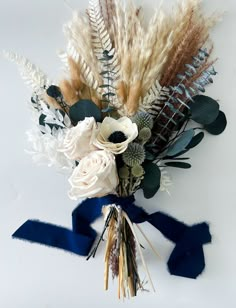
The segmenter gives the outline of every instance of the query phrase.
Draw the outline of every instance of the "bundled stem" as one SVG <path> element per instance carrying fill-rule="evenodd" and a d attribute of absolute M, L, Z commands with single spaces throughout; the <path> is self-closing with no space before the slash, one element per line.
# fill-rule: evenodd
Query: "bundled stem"
<path fill-rule="evenodd" d="M 105 253 L 104 287 L 106 291 L 108 289 L 109 271 L 110 269 L 113 279 L 116 278 L 118 279 L 118 298 L 130 296 L 132 297 L 137 295 L 137 290 L 143 288 L 141 281 L 139 277 L 137 265 L 136 260 L 136 242 L 133 233 L 127 220 L 121 208 L 115 207 L 116 210 L 114 211 L 109 223 L 108 230 L 107 241 Z M 111 210 L 110 208 L 107 210 Z"/>

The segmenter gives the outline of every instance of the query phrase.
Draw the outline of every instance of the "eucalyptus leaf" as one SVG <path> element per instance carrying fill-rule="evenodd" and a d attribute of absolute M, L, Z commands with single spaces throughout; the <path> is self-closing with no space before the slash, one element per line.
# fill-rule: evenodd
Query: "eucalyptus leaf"
<path fill-rule="evenodd" d="M 103 57 L 107 60 L 111 60 L 113 57 L 113 55 L 109 55 L 109 51 L 108 50 L 104 50 L 103 53 Z"/>
<path fill-rule="evenodd" d="M 99 74 L 101 75 L 105 75 L 110 73 L 110 71 L 108 70 L 104 71 L 103 71 Z"/>
<path fill-rule="evenodd" d="M 198 95 L 194 97 L 193 96 L 193 101 L 188 103 L 191 111 L 191 119 L 200 124 L 207 125 L 215 121 L 219 113 L 219 104 L 213 99 L 207 96 L 202 95 Z"/>
<path fill-rule="evenodd" d="M 115 96 L 116 94 L 112 92 L 108 92 L 104 94 L 101 95 L 104 97 Z"/>
<path fill-rule="evenodd" d="M 174 156 L 176 157 L 165 157 L 162 159 L 163 161 L 166 160 L 174 160 L 176 161 L 179 160 L 177 161 L 182 160 L 188 160 L 191 158 L 187 157 L 180 157 Z"/>
<path fill-rule="evenodd" d="M 111 86 L 108 84 L 102 84 L 104 85 L 100 85 L 99 88 L 107 88 Z"/>
<path fill-rule="evenodd" d="M 104 112 L 103 113 L 113 112 L 115 109 L 116 111 L 115 107 L 111 106 L 108 106 L 100 111 Z"/>
<path fill-rule="evenodd" d="M 190 142 L 192 139 L 194 135 L 194 131 L 195 130 L 191 129 L 186 131 L 171 145 L 170 145 L 167 151 L 167 156 L 174 156 L 181 152 L 185 150 L 187 146 Z"/>
<path fill-rule="evenodd" d="M 148 151 L 146 151 L 145 154 L 145 159 L 151 161 L 153 161 L 156 157 L 157 156 L 152 153 Z"/>
<path fill-rule="evenodd" d="M 176 162 L 169 162 L 165 163 L 166 166 L 178 168 L 187 169 L 191 168 L 191 164 L 183 162 L 179 162 L 175 161 Z"/>
<path fill-rule="evenodd" d="M 225 115 L 224 112 L 220 111 L 217 118 L 216 117 L 215 121 L 210 124 L 204 126 L 204 127 L 210 134 L 214 135 L 218 135 L 222 133 L 225 129 L 227 125 L 227 120 Z"/>
<path fill-rule="evenodd" d="M 102 120 L 102 115 L 101 111 L 98 107 L 93 101 L 89 100 L 79 100 L 78 102 L 73 105 L 72 106 L 69 111 L 70 119 L 71 117 L 72 121 L 76 123 L 85 119 L 85 117 L 94 117 L 97 122 L 101 122 Z"/>
<path fill-rule="evenodd" d="M 153 197 L 159 189 L 160 188 L 161 172 L 158 166 L 155 164 L 151 162 L 145 162 L 143 165 L 143 167 L 145 171 L 144 179 L 142 180 L 141 187 L 143 189 L 144 197 L 148 199 Z"/>
<path fill-rule="evenodd" d="M 187 145 L 186 149 L 191 149 L 195 147 L 201 142 L 204 137 L 204 134 L 205 133 L 201 132 L 199 133 L 193 137 L 189 144 Z"/>
<path fill-rule="evenodd" d="M 179 158 L 177 157 L 181 156 L 189 151 L 190 150 L 186 149 L 182 151 L 175 155 L 176 156 L 170 157 L 173 158 Z"/>

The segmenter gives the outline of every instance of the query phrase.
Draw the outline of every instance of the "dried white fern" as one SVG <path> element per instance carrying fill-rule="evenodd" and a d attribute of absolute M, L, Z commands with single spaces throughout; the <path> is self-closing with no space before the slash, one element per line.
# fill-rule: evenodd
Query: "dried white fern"
<path fill-rule="evenodd" d="M 94 53 L 98 61 L 101 62 L 101 73 L 103 80 L 103 94 L 104 98 L 109 100 L 109 105 L 119 109 L 120 103 L 119 105 L 118 100 L 115 90 L 114 92 L 116 82 L 119 78 L 119 64 L 117 54 L 115 49 L 113 48 L 112 43 L 108 29 L 106 28 L 106 24 L 103 15 L 101 6 L 99 0 L 91 0 L 89 3 L 88 16 L 91 29 L 91 40 L 93 48 Z M 108 94 L 112 92 L 112 96 Z"/>
<path fill-rule="evenodd" d="M 117 55 L 115 50 L 112 46 L 112 42 L 107 28 L 106 27 L 105 21 L 103 17 L 99 0 L 93 0 L 89 2 L 89 6 L 88 13 L 91 29 L 91 34 L 92 34 L 91 38 L 94 52 L 97 57 L 98 61 L 99 60 L 103 57 L 103 53 L 104 51 L 108 51 L 110 56 L 112 54 L 112 58 L 109 62 L 111 69 L 113 72 L 113 74 L 118 74 L 119 65 Z"/>
<path fill-rule="evenodd" d="M 44 72 L 35 65 L 33 64 L 26 58 L 17 54 L 18 53 L 4 51 L 3 53 L 6 58 L 17 65 L 22 78 L 25 82 L 32 90 L 38 94 L 42 94 L 45 90 L 50 84 L 50 82 L 48 78 Z"/>
<path fill-rule="evenodd" d="M 103 51 L 106 50 L 110 51 L 112 49 L 112 45 L 109 34 L 106 28 L 104 19 L 103 18 L 100 5 L 99 0 L 94 0 L 89 2 L 88 15 L 90 24 L 92 31 L 92 42 L 94 47 L 94 51 L 98 58 L 99 59 L 102 55 Z"/>
<path fill-rule="evenodd" d="M 85 61 L 82 56 L 78 53 L 73 45 L 68 44 L 67 49 L 67 55 L 72 58 L 75 62 L 79 64 L 81 70 L 81 74 L 86 84 L 90 87 L 94 89 L 99 92 L 99 81 L 94 75 L 92 70 L 88 64 Z"/>
<path fill-rule="evenodd" d="M 71 57 L 76 63 L 80 65 L 82 73 L 81 73 L 84 80 L 87 85 L 93 89 L 98 90 L 98 85 L 101 84 L 100 79 L 101 81 L 100 72 L 100 63 L 96 59 L 96 57 L 93 51 L 93 47 L 90 39 L 91 35 L 91 31 L 89 23 L 87 19 L 83 15 L 82 17 L 78 12 L 74 13 L 72 21 L 64 26 L 64 32 L 66 37 L 68 41 L 67 50 L 67 55 Z"/>

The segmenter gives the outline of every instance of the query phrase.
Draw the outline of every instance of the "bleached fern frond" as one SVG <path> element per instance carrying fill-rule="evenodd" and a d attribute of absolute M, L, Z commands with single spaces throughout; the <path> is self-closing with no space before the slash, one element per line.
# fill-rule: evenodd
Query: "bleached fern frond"
<path fill-rule="evenodd" d="M 98 0 L 100 1 L 100 5 L 103 18 L 105 22 L 106 27 L 109 33 L 111 40 L 114 41 L 114 23 L 115 7 L 114 0 Z"/>
<path fill-rule="evenodd" d="M 3 53 L 6 58 L 17 65 L 22 78 L 25 82 L 27 85 L 31 87 L 33 91 L 39 93 L 43 92 L 45 88 L 47 88 L 50 84 L 50 82 L 48 78 L 44 72 L 35 65 L 33 64 L 26 58 L 17 54 L 18 53 L 4 51 Z"/>
<path fill-rule="evenodd" d="M 79 13 L 80 12 L 75 12 L 71 21 L 64 26 L 64 32 L 66 37 L 68 41 L 67 54 L 77 63 L 82 67 L 84 75 L 84 79 L 88 86 L 94 88 L 96 91 L 98 84 L 101 84 L 100 67 L 100 63 L 98 62 L 94 53 L 92 43 L 90 38 L 91 36 L 91 30 L 89 22 L 87 18 Z"/>
<path fill-rule="evenodd" d="M 67 49 L 67 60 L 68 62 L 68 57 L 71 57 L 75 62 L 75 63 L 79 64 L 81 70 L 81 74 L 86 84 L 90 87 L 99 92 L 100 92 L 99 85 L 99 81 L 94 75 L 90 67 L 85 61 L 82 56 L 78 53 L 75 47 L 70 43 L 69 42 Z M 64 61 L 66 64 L 66 58 L 64 54 Z"/>
<path fill-rule="evenodd" d="M 106 28 L 104 19 L 103 18 L 100 5 L 99 0 L 91 0 L 89 3 L 88 15 L 90 23 L 90 25 L 92 29 L 92 39 L 95 53 L 98 58 L 99 59 L 102 55 L 104 50 L 111 51 L 112 47 L 112 45 L 109 34 Z"/>
<path fill-rule="evenodd" d="M 119 64 L 117 54 L 115 49 L 113 48 L 112 43 L 104 18 L 102 11 L 101 5 L 99 0 L 91 0 L 89 3 L 88 15 L 91 32 L 91 40 L 93 48 L 93 51 L 97 59 L 101 64 L 101 75 L 103 79 L 103 84 L 99 86 L 103 89 L 103 101 L 106 105 L 105 110 L 109 110 L 110 106 L 117 108 L 118 106 L 118 100 L 115 90 L 116 81 L 118 80 L 119 76 Z"/>
<path fill-rule="evenodd" d="M 101 6 L 99 0 L 91 0 L 89 3 L 88 15 L 89 17 L 90 24 L 92 31 L 92 43 L 94 50 L 94 52 L 98 59 L 102 59 L 104 51 L 107 51 L 112 57 L 110 64 L 111 64 L 113 73 L 118 73 L 117 70 L 119 65 L 117 55 L 115 50 L 112 45 L 112 43 L 105 21 L 103 17 Z"/>

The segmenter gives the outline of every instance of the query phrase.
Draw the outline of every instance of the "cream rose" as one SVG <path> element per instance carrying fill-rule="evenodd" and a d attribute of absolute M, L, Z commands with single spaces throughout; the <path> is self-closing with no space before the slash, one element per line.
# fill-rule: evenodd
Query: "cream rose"
<path fill-rule="evenodd" d="M 98 149 L 93 143 L 94 140 L 99 131 L 99 127 L 94 118 L 92 117 L 87 117 L 82 121 L 78 122 L 78 124 L 74 127 L 69 129 L 66 135 L 62 146 L 60 150 L 62 152 L 66 155 L 65 156 L 72 160 L 76 160 L 80 161 L 80 160 L 91 152 Z"/>
<path fill-rule="evenodd" d="M 138 135 L 138 129 L 136 124 L 131 121 L 128 117 L 122 117 L 117 120 L 110 117 L 106 117 L 103 121 L 100 127 L 99 133 L 94 141 L 94 145 L 98 148 L 107 150 L 115 154 L 120 154 L 124 152 L 127 148 L 129 143 L 133 141 Z"/>
<path fill-rule="evenodd" d="M 71 188 L 69 192 L 69 197 L 73 200 L 86 197 L 90 198 L 95 197 L 100 197 L 108 194 L 114 192 L 119 182 L 116 167 L 115 158 L 113 154 L 107 151 L 103 150 L 99 150 L 90 153 L 81 160 L 79 164 L 74 170 L 69 180 L 70 185 L 71 183 Z"/>

